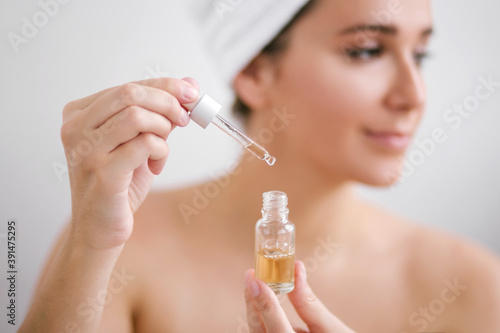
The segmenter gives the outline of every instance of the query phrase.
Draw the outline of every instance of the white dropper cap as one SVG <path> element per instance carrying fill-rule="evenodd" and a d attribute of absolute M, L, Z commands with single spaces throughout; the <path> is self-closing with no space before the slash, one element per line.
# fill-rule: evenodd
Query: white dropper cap
<path fill-rule="evenodd" d="M 265 149 L 249 138 L 233 125 L 218 114 L 222 107 L 219 103 L 207 95 L 203 95 L 197 102 L 182 105 L 189 111 L 190 118 L 196 123 L 203 128 L 206 129 L 209 124 L 212 123 L 217 127 L 233 138 L 245 148 L 258 158 L 265 161 L 270 165 L 275 164 L 276 159 L 268 153 Z"/>
<path fill-rule="evenodd" d="M 220 110 L 221 110 L 222 106 L 208 95 L 204 95 L 195 103 L 189 104 L 184 106 L 190 111 L 190 116 L 192 120 L 205 129 L 212 121 L 216 116 Z"/>

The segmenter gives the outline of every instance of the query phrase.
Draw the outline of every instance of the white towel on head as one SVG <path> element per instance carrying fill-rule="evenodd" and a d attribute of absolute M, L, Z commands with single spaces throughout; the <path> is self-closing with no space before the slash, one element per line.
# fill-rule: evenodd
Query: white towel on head
<path fill-rule="evenodd" d="M 231 85 L 235 77 L 268 44 L 309 0 L 196 0 L 197 12 L 203 35 L 209 50 L 213 57 L 223 81 Z"/>

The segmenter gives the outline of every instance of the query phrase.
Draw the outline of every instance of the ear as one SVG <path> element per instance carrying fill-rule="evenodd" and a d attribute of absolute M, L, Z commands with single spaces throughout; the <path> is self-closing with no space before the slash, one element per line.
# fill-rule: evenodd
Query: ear
<path fill-rule="evenodd" d="M 275 80 L 275 70 L 271 60 L 263 56 L 258 56 L 238 74 L 233 82 L 233 84 L 235 91 L 242 101 L 253 110 L 257 110 L 265 108 L 271 104 L 270 99 L 270 92 Z"/>

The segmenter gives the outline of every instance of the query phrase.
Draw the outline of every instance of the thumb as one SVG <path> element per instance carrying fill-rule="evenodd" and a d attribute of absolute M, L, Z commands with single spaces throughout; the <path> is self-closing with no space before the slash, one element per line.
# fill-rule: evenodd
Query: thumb
<path fill-rule="evenodd" d="M 295 288 L 288 296 L 297 313 L 307 325 L 311 332 L 317 333 L 328 332 L 337 332 L 342 333 L 353 332 L 344 325 L 341 321 L 328 311 L 328 310 L 320 300 L 315 295 L 308 284 L 306 278 L 306 273 L 304 265 L 301 261 L 295 261 Z"/>

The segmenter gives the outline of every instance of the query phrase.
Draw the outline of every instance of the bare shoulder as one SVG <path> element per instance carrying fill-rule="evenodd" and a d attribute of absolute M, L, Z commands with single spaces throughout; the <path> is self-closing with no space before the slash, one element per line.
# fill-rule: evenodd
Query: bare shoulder
<path fill-rule="evenodd" d="M 464 237 L 400 216 L 376 207 L 371 207 L 370 214 L 376 218 L 378 224 L 383 223 L 385 231 L 391 233 L 392 243 L 405 253 L 409 262 L 417 269 L 423 272 L 421 275 L 433 278 L 437 275 L 450 275 L 457 274 L 465 279 L 499 284 L 500 264 L 500 258 L 496 254 L 482 246 Z"/>
<path fill-rule="evenodd" d="M 471 295 L 482 290 L 488 290 L 487 294 L 493 296 L 492 291 L 500 291 L 500 260 L 497 255 L 482 246 L 472 241 L 460 236 L 434 228 L 432 228 L 422 225 L 416 225 L 414 234 L 411 239 L 412 251 L 412 260 L 421 268 L 429 269 L 427 276 L 454 279 L 460 279 L 465 284 L 469 284 L 471 288 Z M 498 297 L 496 302 L 500 302 L 500 294 L 497 294 Z"/>
<path fill-rule="evenodd" d="M 429 330 L 448 332 L 497 332 L 500 328 L 500 260 L 497 255 L 480 245 L 463 237 L 394 214 L 379 208 L 371 206 L 367 210 L 384 232 L 378 234 L 387 246 L 388 254 L 400 259 L 403 275 L 415 298 L 415 311 L 409 315 L 410 326 L 420 327 L 420 331 Z"/>
<path fill-rule="evenodd" d="M 479 329 L 479 324 L 496 326 L 485 326 L 491 329 L 500 327 L 498 316 L 500 312 L 500 260 L 497 255 L 478 244 L 459 236 L 426 227 L 421 226 L 417 228 L 414 240 L 415 249 L 414 260 L 419 266 L 428 270 L 427 277 L 442 281 L 441 292 L 447 288 L 453 292 L 457 298 L 453 308 L 456 312 L 451 314 L 461 325 L 462 330 L 471 321 L 476 322 L 470 328 Z"/>
<path fill-rule="evenodd" d="M 458 235 L 435 228 L 383 211 L 378 211 L 379 216 L 399 237 L 398 248 L 406 256 L 406 263 L 405 268 L 410 286 L 420 294 L 419 301 L 421 308 L 416 310 L 419 314 L 415 318 L 426 318 L 419 311 L 427 311 L 428 322 L 437 325 L 434 329 L 457 332 L 468 332 L 477 331 L 490 332 L 497 331 L 500 327 L 500 260 L 498 256 L 481 245 Z"/>
<path fill-rule="evenodd" d="M 158 292 L 168 294 L 169 290 L 162 290 L 167 286 L 178 282 L 174 280 L 176 275 L 171 273 L 171 267 L 178 267 L 183 265 L 182 260 L 183 246 L 186 246 L 185 238 L 187 228 L 179 212 L 178 207 L 186 194 L 186 190 L 177 190 L 175 191 L 152 191 L 134 215 L 134 226 L 132 234 L 125 246 L 115 266 L 110 283 L 114 286 L 113 299 L 106 307 L 103 316 L 102 331 L 113 331 L 112 327 L 116 323 L 114 318 L 126 318 L 134 322 L 134 326 L 137 331 L 170 331 L 170 327 L 165 326 L 159 327 L 148 325 L 166 325 L 163 321 L 151 318 L 174 318 L 174 305 L 166 302 L 168 297 L 157 298 Z M 159 299 L 166 301 L 160 305 L 153 302 Z M 162 314 L 156 313 L 162 309 Z"/>

